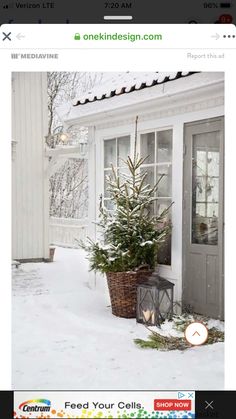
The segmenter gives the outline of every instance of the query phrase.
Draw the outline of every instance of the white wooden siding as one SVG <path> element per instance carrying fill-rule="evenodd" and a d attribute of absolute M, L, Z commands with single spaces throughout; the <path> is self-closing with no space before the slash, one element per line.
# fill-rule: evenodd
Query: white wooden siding
<path fill-rule="evenodd" d="M 45 171 L 47 162 L 44 156 L 44 137 L 47 133 L 47 104 L 46 73 L 30 73 L 22 72 L 20 73 L 13 73 L 12 90 L 12 136 L 13 140 L 17 141 L 15 157 L 12 163 L 12 257 L 15 259 L 41 259 L 48 258 L 49 250 L 48 227 L 48 186 Z"/>

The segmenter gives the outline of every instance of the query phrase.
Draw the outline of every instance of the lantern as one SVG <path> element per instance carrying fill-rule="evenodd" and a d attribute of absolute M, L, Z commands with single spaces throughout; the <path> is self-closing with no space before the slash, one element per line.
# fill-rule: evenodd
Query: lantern
<path fill-rule="evenodd" d="M 67 133 L 62 132 L 62 133 L 59 134 L 59 144 L 67 145 L 68 141 L 69 141 L 69 137 Z"/>
<path fill-rule="evenodd" d="M 81 138 L 79 141 L 79 145 L 81 157 L 86 156 L 87 152 L 88 144 L 86 140 Z"/>
<path fill-rule="evenodd" d="M 137 292 L 137 314 L 136 318 L 137 322 L 142 323 L 146 325 L 153 326 L 159 326 L 166 319 L 171 319 L 173 315 L 173 292 L 174 284 L 167 280 L 161 277 L 157 273 L 153 273 L 147 281 L 142 283 L 138 285 Z"/>

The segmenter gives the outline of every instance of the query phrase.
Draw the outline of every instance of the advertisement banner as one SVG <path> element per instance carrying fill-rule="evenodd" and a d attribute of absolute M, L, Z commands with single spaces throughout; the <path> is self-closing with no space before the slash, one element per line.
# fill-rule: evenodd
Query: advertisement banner
<path fill-rule="evenodd" d="M 16 392 L 14 394 L 14 418 L 115 418 L 195 418 L 195 392 L 191 391 L 168 392 L 152 391 L 108 391 L 104 392 L 98 391 L 54 392 L 45 391 L 45 392 Z"/>

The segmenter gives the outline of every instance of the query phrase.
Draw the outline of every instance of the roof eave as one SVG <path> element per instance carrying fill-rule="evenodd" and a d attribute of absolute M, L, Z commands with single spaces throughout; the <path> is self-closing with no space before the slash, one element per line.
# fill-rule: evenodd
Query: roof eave
<path fill-rule="evenodd" d="M 223 78 L 219 80 L 214 80 L 199 86 L 200 85 L 191 86 L 191 88 L 182 91 L 180 90 L 172 93 L 167 91 L 161 96 L 154 98 L 144 100 L 134 104 L 130 104 L 126 106 L 122 105 L 118 106 L 108 110 L 97 111 L 84 116 L 80 116 L 66 119 L 63 121 L 68 125 L 72 125 L 76 124 L 90 126 L 95 126 L 99 121 L 99 124 L 109 120 L 110 119 L 120 119 L 123 115 L 132 114 L 136 114 L 139 112 L 145 113 L 149 113 L 151 108 L 152 108 L 157 104 L 163 106 L 167 105 L 170 106 L 175 106 L 175 100 L 187 102 L 185 101 L 190 100 L 196 100 L 198 96 L 209 94 L 216 92 L 222 87 L 223 89 L 224 82 Z M 170 99 L 175 99 L 172 101 L 170 105 Z"/>

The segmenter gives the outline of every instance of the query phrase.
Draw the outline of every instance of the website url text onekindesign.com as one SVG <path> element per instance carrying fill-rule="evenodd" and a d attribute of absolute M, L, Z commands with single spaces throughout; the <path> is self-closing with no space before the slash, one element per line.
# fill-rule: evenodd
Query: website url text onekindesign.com
<path fill-rule="evenodd" d="M 132 42 L 141 41 L 161 41 L 162 39 L 162 34 L 144 34 L 122 33 L 103 33 L 99 32 L 101 33 L 89 34 L 83 34 L 77 33 L 74 35 L 74 39 L 76 40 L 93 41 L 128 41 Z"/>

